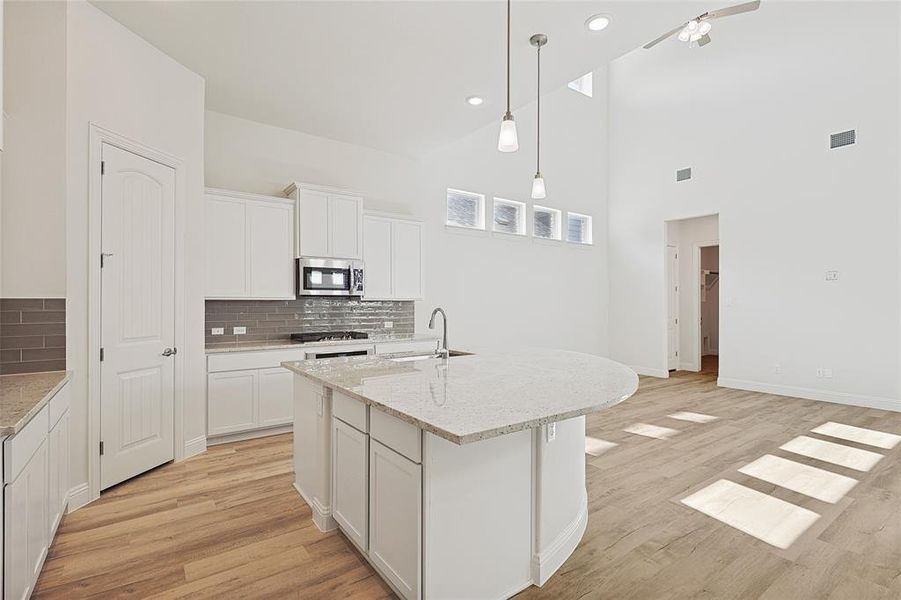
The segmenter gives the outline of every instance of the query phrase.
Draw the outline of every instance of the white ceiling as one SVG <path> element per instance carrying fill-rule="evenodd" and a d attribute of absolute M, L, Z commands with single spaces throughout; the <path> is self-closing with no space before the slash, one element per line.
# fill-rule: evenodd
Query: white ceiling
<path fill-rule="evenodd" d="M 264 123 L 410 156 L 421 155 L 501 118 L 504 110 L 505 1 L 296 1 L 148 1 L 96 0 L 93 4 L 207 80 L 207 108 Z M 557 1 L 513 2 L 512 102 L 514 109 L 535 99 L 535 54 L 527 39 L 537 31 L 549 35 L 549 43 L 542 51 L 542 88 L 549 91 L 635 48 L 712 5 L 683 1 Z M 611 27 L 599 33 L 589 32 L 583 22 L 597 12 L 613 15 Z M 486 103 L 476 108 L 464 103 L 468 95 L 482 95 Z"/>

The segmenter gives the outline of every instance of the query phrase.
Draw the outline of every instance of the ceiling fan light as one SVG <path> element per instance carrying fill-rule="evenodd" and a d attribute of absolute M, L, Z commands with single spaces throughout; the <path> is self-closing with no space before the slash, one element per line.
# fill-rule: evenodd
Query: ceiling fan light
<path fill-rule="evenodd" d="M 518 150 L 518 139 L 516 125 L 511 113 L 507 113 L 503 119 L 499 134 L 498 143 L 498 150 L 502 152 L 514 152 Z"/>
<path fill-rule="evenodd" d="M 699 26 L 698 30 L 701 35 L 705 35 L 710 32 L 711 28 L 712 28 L 711 24 L 707 21 L 702 21 Z"/>
<path fill-rule="evenodd" d="M 685 27 L 678 35 L 678 39 L 683 42 L 688 42 L 690 38 L 691 35 L 689 31 Z"/>
<path fill-rule="evenodd" d="M 531 199 L 542 199 L 546 198 L 546 190 L 545 183 L 543 177 L 539 171 L 535 176 L 532 183 Z"/>
<path fill-rule="evenodd" d="M 696 42 L 701 39 L 703 35 L 699 33 L 692 33 L 689 40 L 691 42 Z"/>
<path fill-rule="evenodd" d="M 700 26 L 698 21 L 694 20 L 687 22 L 686 28 L 690 33 L 694 33 L 698 30 Z"/>

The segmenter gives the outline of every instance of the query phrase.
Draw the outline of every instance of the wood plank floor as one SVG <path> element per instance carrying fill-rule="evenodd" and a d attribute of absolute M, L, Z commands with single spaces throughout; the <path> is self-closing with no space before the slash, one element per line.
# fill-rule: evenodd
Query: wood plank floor
<path fill-rule="evenodd" d="M 810 432 L 828 421 L 901 434 L 901 414 L 717 388 L 713 362 L 701 374 L 679 373 L 667 380 L 642 378 L 640 392 L 624 404 L 588 418 L 588 435 L 598 440 L 598 456 L 586 456 L 590 515 L 585 537 L 575 553 L 543 588 L 529 588 L 519 598 L 677 599 L 761 598 L 769 600 L 901 598 L 901 445 L 887 450 Z M 214 447 L 202 456 L 160 468 L 106 492 L 99 501 L 65 517 L 38 584 L 36 598 L 207 598 L 389 598 L 392 594 L 340 534 L 320 534 L 311 523 L 310 512 L 292 488 L 290 435 Z M 788 548 L 780 549 L 682 504 L 680 500 L 722 479 L 816 513 L 816 521 Z M 739 473 L 741 467 L 768 454 L 858 480 L 849 493 L 833 504 Z M 882 457 L 870 471 L 862 472 L 779 449 L 798 435 L 879 453 Z M 625 432 L 637 423 L 674 430 L 663 440 Z M 703 424 L 669 416 L 683 410 L 717 417 Z"/>

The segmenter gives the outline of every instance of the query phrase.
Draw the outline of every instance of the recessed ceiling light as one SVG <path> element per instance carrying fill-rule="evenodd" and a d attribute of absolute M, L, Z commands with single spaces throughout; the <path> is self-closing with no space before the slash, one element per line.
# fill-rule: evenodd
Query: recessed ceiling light
<path fill-rule="evenodd" d="M 466 102 L 471 105 L 473 106 L 477 106 L 481 105 L 484 101 L 483 97 L 477 96 L 470 96 L 466 98 Z"/>
<path fill-rule="evenodd" d="M 600 31 L 608 27 L 612 19 L 607 15 L 598 14 L 591 17 L 586 21 L 586 25 L 589 30 L 595 32 Z"/>

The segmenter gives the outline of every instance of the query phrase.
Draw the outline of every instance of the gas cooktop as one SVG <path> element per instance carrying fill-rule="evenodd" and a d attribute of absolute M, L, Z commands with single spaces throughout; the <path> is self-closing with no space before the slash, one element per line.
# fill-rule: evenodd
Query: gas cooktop
<path fill-rule="evenodd" d="M 295 333 L 291 334 L 291 340 L 295 342 L 306 343 L 328 341 L 366 339 L 369 337 L 367 332 L 345 331 L 334 331 L 330 332 L 309 332 Z"/>

